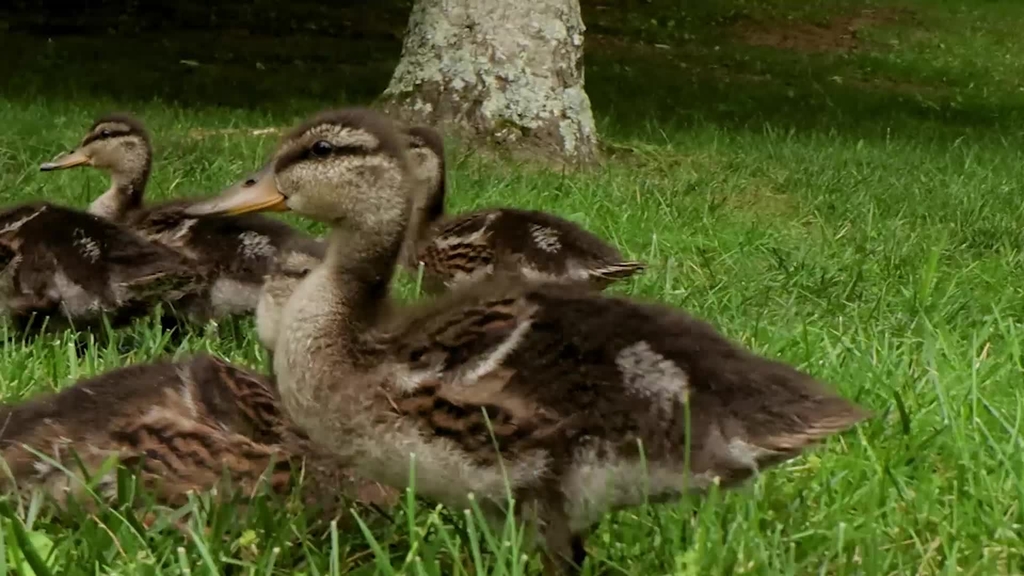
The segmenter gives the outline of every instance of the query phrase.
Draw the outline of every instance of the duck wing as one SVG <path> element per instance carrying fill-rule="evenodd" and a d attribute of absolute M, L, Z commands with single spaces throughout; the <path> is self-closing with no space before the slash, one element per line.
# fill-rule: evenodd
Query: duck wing
<path fill-rule="evenodd" d="M 0 245 L 5 246 L 7 290 L 10 295 L 35 304 L 25 307 L 13 307 L 12 312 L 32 312 L 32 308 L 59 307 L 68 317 L 89 317 L 145 304 L 144 308 L 159 301 L 172 302 L 203 289 L 205 273 L 171 250 L 151 243 L 123 227 L 87 213 L 46 203 L 35 203 L 9 208 L 0 214 Z"/>
<path fill-rule="evenodd" d="M 639 262 L 625 260 L 617 248 L 572 222 L 545 212 L 507 208 L 483 210 L 456 216 L 439 224 L 435 233 L 420 250 L 419 258 L 428 268 L 438 271 L 449 284 L 476 279 L 491 272 L 518 274 L 530 279 L 593 282 L 605 285 L 613 281 L 624 279 L 644 270 L 645 266 Z"/>
<path fill-rule="evenodd" d="M 185 209 L 195 202 L 191 200 L 176 200 L 132 212 L 128 224 L 147 238 L 208 264 L 220 274 L 242 282 L 261 283 L 264 276 L 270 272 L 274 262 L 292 252 L 322 260 L 326 251 L 325 243 L 307 236 L 286 223 L 258 214 L 227 216 L 194 217 L 186 214 Z"/>
<path fill-rule="evenodd" d="M 692 473 L 713 475 L 727 482 L 742 480 L 761 468 L 789 459 L 814 442 L 867 418 L 868 413 L 795 368 L 754 354 L 726 339 L 709 325 L 673 308 L 592 294 L 571 286 L 535 285 L 500 289 L 493 284 L 455 294 L 419 315 L 414 314 L 389 337 L 394 375 L 391 386 L 395 409 L 434 436 L 448 438 L 479 463 L 493 462 L 498 453 L 513 460 L 538 450 L 558 470 L 578 468 L 585 459 L 597 458 L 608 465 L 642 459 L 682 466 L 689 448 Z"/>

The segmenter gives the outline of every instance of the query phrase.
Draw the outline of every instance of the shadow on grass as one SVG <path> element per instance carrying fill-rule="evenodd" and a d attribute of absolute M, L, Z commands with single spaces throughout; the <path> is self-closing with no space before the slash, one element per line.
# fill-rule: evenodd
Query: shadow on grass
<path fill-rule="evenodd" d="M 645 3 L 617 0 L 613 3 L 583 2 L 590 33 L 587 40 L 587 87 L 603 132 L 617 139 L 670 138 L 701 122 L 733 130 L 763 130 L 766 125 L 778 130 L 814 131 L 870 138 L 928 137 L 946 140 L 1017 123 L 1023 102 L 1019 97 L 992 98 L 990 93 L 956 85 L 905 79 L 890 45 L 870 40 L 872 30 L 889 26 L 906 30 L 925 26 L 908 10 L 881 12 L 851 7 L 859 3 L 847 0 L 841 14 L 817 20 L 786 20 L 794 14 L 765 14 L 756 4 L 723 2 L 716 9 L 688 7 L 686 14 L 660 0 Z M 395 2 L 383 8 L 362 1 L 336 9 L 299 3 L 287 9 L 259 0 L 246 8 L 222 2 L 223 20 L 195 26 L 202 19 L 184 6 L 168 17 L 179 29 L 159 28 L 151 10 L 135 19 L 110 8 L 75 27 L 61 21 L 41 23 L 38 11 L 21 13 L 0 40 L 0 50 L 9 57 L 0 62 L 0 88 L 7 100 L 108 101 L 119 107 L 156 100 L 185 108 L 225 107 L 258 110 L 277 117 L 303 115 L 318 107 L 371 102 L 385 87 L 400 53 L 409 2 Z M 940 62 L 928 70 L 910 70 L 909 76 L 945 78 Z M 42 36 L 46 26 L 76 34 Z M 762 24 L 768 22 L 791 22 L 778 30 Z"/>

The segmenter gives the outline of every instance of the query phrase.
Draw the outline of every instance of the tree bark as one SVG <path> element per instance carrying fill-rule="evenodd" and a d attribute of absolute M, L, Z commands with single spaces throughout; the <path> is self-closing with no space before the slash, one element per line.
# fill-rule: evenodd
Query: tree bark
<path fill-rule="evenodd" d="M 405 35 L 401 59 L 383 96 L 387 109 L 407 121 L 457 129 L 462 135 L 506 146 L 512 145 L 577 163 L 588 163 L 597 157 L 597 138 L 590 102 L 584 88 L 583 55 L 583 25 L 579 0 L 416 0 Z"/>

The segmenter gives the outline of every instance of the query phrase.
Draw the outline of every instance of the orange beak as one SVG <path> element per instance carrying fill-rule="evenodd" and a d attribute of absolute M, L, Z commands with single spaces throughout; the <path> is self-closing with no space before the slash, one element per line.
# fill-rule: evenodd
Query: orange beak
<path fill-rule="evenodd" d="M 257 173 L 227 188 L 218 196 L 195 203 L 184 210 L 186 214 L 194 216 L 235 215 L 253 212 L 270 211 L 289 211 L 286 202 L 287 198 L 278 190 L 272 165 L 268 165 Z"/>
<path fill-rule="evenodd" d="M 40 165 L 40 170 L 45 171 L 60 170 L 84 165 L 91 164 L 92 160 L 89 156 L 80 150 L 76 150 L 59 156 L 52 161 Z"/>

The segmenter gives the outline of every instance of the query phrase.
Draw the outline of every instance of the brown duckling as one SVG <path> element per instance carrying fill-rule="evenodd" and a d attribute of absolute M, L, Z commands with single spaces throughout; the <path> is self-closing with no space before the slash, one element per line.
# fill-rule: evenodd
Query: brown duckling
<path fill-rule="evenodd" d="M 424 285 L 431 292 L 500 274 L 519 274 L 528 278 L 585 283 L 599 290 L 644 270 L 644 263 L 625 260 L 618 249 L 571 221 L 545 212 L 512 208 L 488 208 L 445 217 L 446 173 L 444 145 L 442 135 L 428 126 L 415 126 L 406 129 L 413 172 L 422 190 L 413 208 L 409 233 L 401 260 L 406 267 L 414 270 L 423 263 Z"/>
<path fill-rule="evenodd" d="M 282 415 L 274 386 L 265 378 L 205 354 L 188 359 L 127 366 L 81 381 L 62 391 L 39 396 L 19 404 L 0 406 L 0 451 L 11 474 L 0 476 L 0 484 L 7 492 L 15 488 L 22 494 L 37 488 L 61 502 L 71 493 L 85 506 L 95 506 L 95 500 L 85 498 L 79 460 L 91 477 L 112 457 L 127 466 L 138 466 L 139 479 L 161 505 L 178 506 L 187 503 L 188 493 L 221 489 L 218 496 L 252 492 L 264 484 L 280 495 L 291 489 L 292 473 L 304 466 L 305 501 L 330 514 L 338 514 L 339 493 L 347 498 L 359 493 L 366 504 L 390 504 L 397 497 L 393 490 L 359 480 L 341 466 L 335 459 L 309 442 L 308 437 Z M 116 496 L 116 468 L 109 468 L 93 487 L 98 497 L 107 500 Z M 39 457 L 32 449 L 46 455 L 53 463 Z"/>
<path fill-rule="evenodd" d="M 215 317 L 252 312 L 256 308 L 262 283 L 275 260 L 297 253 L 306 258 L 319 259 L 324 255 L 324 243 L 304 234 L 283 222 L 260 215 L 237 217 L 199 219 L 185 215 L 183 210 L 195 200 L 179 199 L 144 206 L 143 197 L 152 167 L 152 147 L 150 135 L 141 121 L 130 114 L 109 114 L 96 120 L 77 148 L 40 167 L 43 172 L 88 165 L 110 173 L 111 187 L 89 205 L 89 212 L 125 225 L 151 240 L 180 252 L 213 272 L 206 316 Z"/>
<path fill-rule="evenodd" d="M 186 310 L 196 301 L 202 299 L 208 283 L 204 270 L 174 250 L 149 242 L 131 230 L 88 213 L 44 202 L 32 202 L 8 208 L 0 213 L 0 306 L 19 330 L 28 329 L 30 322 L 35 330 L 45 321 L 47 330 L 59 330 L 73 326 L 79 329 L 97 327 L 105 316 L 116 326 L 148 312 L 159 302 Z"/>
<path fill-rule="evenodd" d="M 406 487 L 413 464 L 417 492 L 453 507 L 469 507 L 471 494 L 483 510 L 501 522 L 510 489 L 519 518 L 533 520 L 545 545 L 548 573 L 576 572 L 584 557 L 583 537 L 606 511 L 678 497 L 683 491 L 702 491 L 715 482 L 731 486 L 866 418 L 869 413 L 793 367 L 752 353 L 680 309 L 608 295 L 573 284 L 510 279 L 483 281 L 418 306 L 381 315 L 389 304 L 388 287 L 409 226 L 411 176 L 405 141 L 389 119 L 369 109 L 322 112 L 287 133 L 269 162 L 269 177 L 188 209 L 195 214 L 229 214 L 284 208 L 331 225 L 326 260 L 302 280 L 282 311 L 273 363 L 284 411 L 317 443 L 370 479 L 396 487 Z"/>

